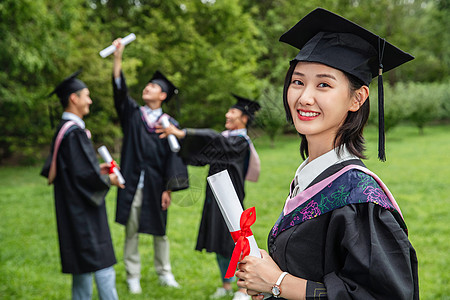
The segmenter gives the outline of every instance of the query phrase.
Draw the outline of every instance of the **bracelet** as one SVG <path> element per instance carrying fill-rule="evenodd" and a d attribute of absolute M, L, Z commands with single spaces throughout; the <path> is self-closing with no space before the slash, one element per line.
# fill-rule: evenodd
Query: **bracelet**
<path fill-rule="evenodd" d="M 281 294 L 281 289 L 280 285 L 285 276 L 289 273 L 287 272 L 283 272 L 279 277 L 277 281 L 272 288 L 272 293 L 275 298 L 279 298 Z"/>

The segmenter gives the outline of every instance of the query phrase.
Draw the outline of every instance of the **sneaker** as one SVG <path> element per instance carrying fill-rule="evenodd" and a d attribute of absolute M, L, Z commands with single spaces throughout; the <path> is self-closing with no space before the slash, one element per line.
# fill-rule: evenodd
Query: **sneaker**
<path fill-rule="evenodd" d="M 228 290 L 222 287 L 220 287 L 216 289 L 215 293 L 210 296 L 210 299 L 218 299 L 227 296 L 233 296 L 233 292 L 232 290 Z"/>
<path fill-rule="evenodd" d="M 138 278 L 129 278 L 131 279 L 127 279 L 127 282 L 129 290 L 131 294 L 141 294 L 142 290 L 140 284 L 140 279 Z"/>
<path fill-rule="evenodd" d="M 233 300 L 250 300 L 251 298 L 248 294 L 238 291 L 234 293 Z"/>
<path fill-rule="evenodd" d="M 180 288 L 180 286 L 178 282 L 175 279 L 173 275 L 174 274 L 169 274 L 165 275 L 159 276 L 159 280 L 161 285 L 164 286 L 176 288 Z"/>

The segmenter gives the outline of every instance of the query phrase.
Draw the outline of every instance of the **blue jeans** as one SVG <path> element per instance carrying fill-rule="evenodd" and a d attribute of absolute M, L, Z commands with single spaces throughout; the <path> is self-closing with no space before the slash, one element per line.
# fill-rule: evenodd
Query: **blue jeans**
<path fill-rule="evenodd" d="M 226 279 L 225 277 L 231 257 L 229 258 L 227 258 L 219 254 L 216 254 L 216 257 L 221 274 L 222 280 L 223 283 L 227 283 L 232 282 L 234 281 L 234 277 L 233 277 Z"/>
<path fill-rule="evenodd" d="M 72 300 L 90 300 L 92 296 L 92 274 L 94 275 L 99 297 L 102 300 L 118 300 L 118 296 L 115 285 L 115 272 L 113 266 L 96 271 L 95 273 L 74 274 L 73 273 L 72 295 Z"/>

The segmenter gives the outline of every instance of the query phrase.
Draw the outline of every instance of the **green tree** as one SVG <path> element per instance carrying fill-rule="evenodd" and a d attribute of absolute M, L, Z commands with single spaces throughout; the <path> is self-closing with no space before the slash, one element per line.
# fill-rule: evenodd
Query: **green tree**
<path fill-rule="evenodd" d="M 407 119 L 417 126 L 420 134 L 423 134 L 425 125 L 435 119 L 440 105 L 441 103 L 441 99 L 439 99 L 439 94 L 433 93 L 432 95 L 429 91 L 438 91 L 438 83 L 428 84 L 409 83 L 404 85 L 405 90 L 404 88 L 403 92 L 408 94 L 409 98 L 409 102 L 405 106 L 407 113 Z"/>
<path fill-rule="evenodd" d="M 176 101 L 172 100 L 165 109 L 178 118 L 184 126 L 223 126 L 224 112 L 232 102 L 231 92 L 253 97 L 260 92 L 259 81 L 255 75 L 256 63 L 262 48 L 258 43 L 257 32 L 250 15 L 243 11 L 238 0 L 213 2 L 203 1 L 141 1 L 137 4 L 123 3 L 117 1 L 111 2 L 95 1 L 95 9 L 103 20 L 110 20 L 114 25 L 109 29 L 117 31 L 106 35 L 111 39 L 126 34 L 124 30 L 133 31 L 138 39 L 124 50 L 124 67 L 133 97 L 139 101 L 141 90 L 156 69 L 162 70 L 172 80 L 181 91 L 177 98 L 181 103 L 181 115 L 178 115 Z"/>
<path fill-rule="evenodd" d="M 26 0 L 22 1 L 7 0 L 0 2 L 0 32 L 2 32 L 0 62 L 2 66 L 0 73 L 0 124 L 2 131 L 0 138 L 0 160 L 15 153 L 22 153 L 28 156 L 39 151 L 40 147 L 49 142 L 46 138 L 50 134 L 47 105 L 51 105 L 50 100 L 46 98 L 50 90 L 48 85 L 54 83 L 56 78 L 60 76 L 59 71 L 73 62 L 73 55 L 77 50 L 78 44 L 67 32 L 77 33 L 76 20 L 83 16 L 83 10 L 79 8 L 81 1 L 75 1 L 53 2 L 41 0 Z"/>
<path fill-rule="evenodd" d="M 410 99 L 410 94 L 404 92 L 405 88 L 405 84 L 399 83 L 393 87 L 388 84 L 384 84 L 384 108 L 385 132 L 387 133 L 401 123 L 401 122 L 406 120 L 408 112 L 404 109 Z M 369 119 L 369 124 L 372 124 L 378 126 L 378 91 L 375 85 L 371 90 L 370 100 L 371 112 Z"/>
<path fill-rule="evenodd" d="M 250 16 L 243 12 L 238 0 L 210 4 L 197 1 L 186 1 L 184 5 L 177 1 L 75 1 L 63 0 L 56 3 L 50 0 L 20 1 L 5 0 L 0 3 L 1 24 L 0 29 L 5 35 L 0 44 L 4 50 L 0 55 L 0 61 L 4 67 L 0 73 L 0 124 L 4 130 L 0 140 L 0 158 L 8 157 L 13 153 L 21 153 L 31 156 L 50 143 L 53 132 L 49 125 L 47 107 L 54 106 L 58 118 L 62 110 L 57 99 L 46 97 L 57 83 L 80 67 L 84 70 L 80 77 L 90 88 L 94 102 L 86 119 L 87 126 L 92 130 L 94 143 L 102 143 L 113 146 L 120 141 L 120 132 L 112 102 L 111 73 L 112 63 L 110 58 L 102 59 L 97 53 L 115 38 L 134 31 L 139 38 L 125 49 L 124 69 L 134 98 L 140 100 L 140 91 L 157 68 L 170 76 L 179 88 L 183 114 L 179 117 L 174 100 L 166 108 L 186 126 L 223 126 L 223 114 L 232 102 L 231 91 L 252 98 L 261 90 L 258 78 L 253 74 L 261 48 L 258 44 L 257 32 Z"/>
<path fill-rule="evenodd" d="M 318 5 L 316 0 L 303 0 L 300 6 L 297 0 L 231 0 L 227 1 L 201 0 L 59 0 L 2 0 L 0 4 L 0 30 L 2 34 L 0 60 L 3 67 L 0 71 L 0 125 L 3 129 L 0 138 L 0 162 L 13 154 L 37 159 L 50 142 L 53 132 L 48 120 L 48 106 L 53 106 L 58 118 L 62 110 L 56 97 L 46 98 L 57 83 L 80 67 L 84 70 L 80 77 L 89 86 L 94 102 L 86 119 L 87 126 L 92 130 L 94 144 L 102 143 L 119 150 L 121 134 L 112 101 L 111 75 L 112 63 L 111 58 L 102 59 L 97 53 L 114 39 L 134 32 L 138 39 L 125 49 L 123 67 L 132 96 L 139 101 L 142 89 L 155 70 L 160 68 L 179 88 L 180 109 L 173 100 L 165 107 L 166 111 L 177 118 L 183 126 L 222 128 L 226 109 L 234 102 L 231 92 L 253 99 L 261 97 L 262 91 L 280 91 L 290 61 L 299 50 L 278 41 L 279 37 L 302 17 Z M 416 56 L 415 60 L 385 74 L 383 79 L 395 89 L 397 83 L 408 81 L 425 82 L 448 82 L 450 55 L 449 0 L 417 0 L 413 1 L 395 0 L 323 0 L 319 5 L 349 18 Z M 442 118 L 442 112 L 435 118 Z M 282 95 L 273 95 L 274 99 Z"/>

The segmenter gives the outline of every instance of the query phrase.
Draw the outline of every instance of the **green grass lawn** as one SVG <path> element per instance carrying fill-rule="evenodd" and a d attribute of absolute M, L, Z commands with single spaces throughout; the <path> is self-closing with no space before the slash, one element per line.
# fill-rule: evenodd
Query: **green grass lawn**
<path fill-rule="evenodd" d="M 366 134 L 369 158 L 365 164 L 384 181 L 394 195 L 401 208 L 409 229 L 410 239 L 416 250 L 419 259 L 420 293 L 422 299 L 450 299 L 450 198 L 450 126 L 426 127 L 424 135 L 419 135 L 417 128 L 404 126 L 393 129 L 387 136 L 387 163 L 382 163 L 376 160 L 377 136 L 374 128 L 368 128 Z M 47 186 L 45 179 L 39 176 L 40 167 L 0 167 L 0 299 L 70 299 L 71 276 L 61 274 L 56 228 L 52 187 Z M 106 199 L 112 235 L 118 263 L 115 267 L 117 278 L 117 287 L 120 299 L 206 299 L 221 283 L 218 268 L 213 254 L 194 251 L 203 202 L 207 168 L 189 167 L 191 189 L 173 194 L 173 204 L 169 210 L 168 233 L 171 243 L 171 258 L 173 271 L 182 288 L 177 290 L 160 287 L 153 266 L 153 241 L 151 236 L 141 234 L 140 249 L 143 267 L 141 283 L 144 292 L 138 296 L 128 295 L 122 258 L 124 237 L 124 228 L 114 222 L 116 188 L 112 188 Z M 247 183 L 245 207 L 256 206 L 257 221 L 252 228 L 260 248 L 267 249 L 266 240 L 269 231 L 281 211 L 291 179 L 301 160 L 299 153 L 299 139 L 294 136 L 281 136 L 276 140 L 275 148 L 271 148 L 269 140 L 264 136 L 253 139 L 262 161 L 262 171 L 259 183 Z"/>

